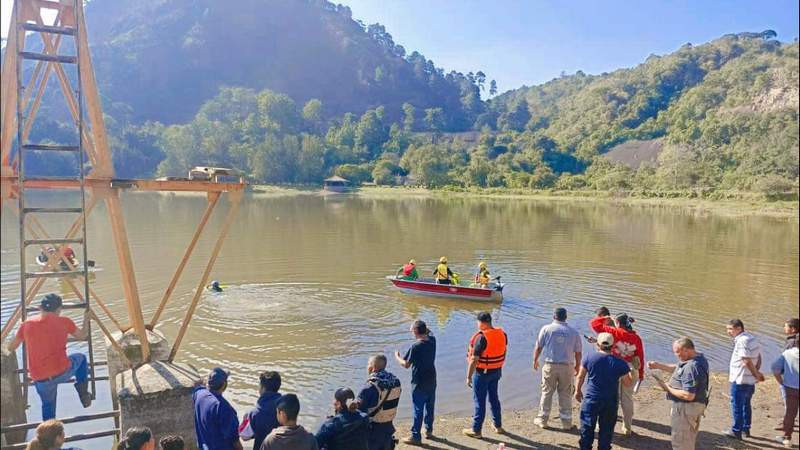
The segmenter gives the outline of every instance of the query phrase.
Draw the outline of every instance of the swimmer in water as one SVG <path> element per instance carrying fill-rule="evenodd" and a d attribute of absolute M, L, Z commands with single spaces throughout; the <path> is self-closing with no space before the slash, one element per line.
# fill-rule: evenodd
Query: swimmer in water
<path fill-rule="evenodd" d="M 206 288 L 209 290 L 213 292 L 222 292 L 223 290 L 218 281 L 214 279 Z"/>

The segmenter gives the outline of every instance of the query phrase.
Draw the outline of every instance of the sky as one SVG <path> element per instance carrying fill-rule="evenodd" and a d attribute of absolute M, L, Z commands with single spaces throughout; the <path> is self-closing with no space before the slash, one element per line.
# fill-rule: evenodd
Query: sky
<path fill-rule="evenodd" d="M 335 0 L 351 7 L 354 17 L 368 24 L 378 22 L 384 25 L 397 44 L 403 45 L 407 52 L 418 51 L 447 71 L 473 72 L 481 70 L 491 79 L 497 80 L 500 91 L 542 83 L 559 76 L 560 72 L 573 73 L 580 69 L 589 75 L 637 65 L 651 54 L 671 53 L 687 42 L 694 44 L 703 43 L 725 34 L 770 29 L 776 31 L 780 40 L 791 41 L 798 37 L 798 17 L 800 13 L 797 0 L 748 1 L 740 0 L 681 0 L 647 1 L 587 0 L 551 1 L 539 0 Z M 2 8 L 2 35 L 6 36 L 13 0 L 0 0 Z"/>

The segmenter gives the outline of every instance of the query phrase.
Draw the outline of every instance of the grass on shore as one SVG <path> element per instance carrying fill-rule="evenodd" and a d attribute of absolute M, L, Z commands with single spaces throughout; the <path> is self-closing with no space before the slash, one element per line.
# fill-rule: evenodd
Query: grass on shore
<path fill-rule="evenodd" d="M 526 199 L 541 201 L 587 203 L 603 203 L 619 206 L 632 206 L 686 210 L 699 215 L 717 215 L 729 217 L 763 216 L 797 221 L 800 210 L 798 200 L 780 200 L 770 201 L 760 194 L 741 192 L 726 192 L 704 197 L 693 191 L 660 193 L 648 193 L 597 191 L 563 191 L 496 188 L 484 189 L 450 188 L 434 190 L 418 187 L 363 186 L 354 192 L 358 197 L 375 198 L 420 197 L 429 198 L 471 198 Z M 256 193 L 277 196 L 318 194 L 320 186 L 308 185 L 274 186 L 270 185 L 252 185 L 252 191 Z"/>

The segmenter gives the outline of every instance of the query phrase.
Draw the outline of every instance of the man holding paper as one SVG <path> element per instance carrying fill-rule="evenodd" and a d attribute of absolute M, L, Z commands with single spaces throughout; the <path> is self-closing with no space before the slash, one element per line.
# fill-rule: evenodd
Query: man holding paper
<path fill-rule="evenodd" d="M 708 403 L 709 393 L 709 368 L 707 360 L 702 353 L 697 353 L 690 338 L 680 338 L 673 343 L 672 349 L 678 360 L 678 364 L 666 364 L 655 361 L 649 361 L 647 366 L 651 369 L 659 369 L 672 373 L 668 383 L 654 374 L 652 375 L 660 386 L 667 394 L 667 399 L 672 401 L 671 414 L 671 434 L 672 448 L 678 450 L 694 450 L 699 429 L 700 421 Z"/>

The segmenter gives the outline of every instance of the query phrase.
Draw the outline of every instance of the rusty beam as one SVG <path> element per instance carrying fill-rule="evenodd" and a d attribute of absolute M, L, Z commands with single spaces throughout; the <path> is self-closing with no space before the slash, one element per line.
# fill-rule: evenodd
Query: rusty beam
<path fill-rule="evenodd" d="M 208 203 L 206 209 L 184 254 L 163 296 L 161 301 L 150 322 L 149 327 L 154 328 L 170 297 L 195 247 L 197 242 L 215 207 L 220 197 L 220 193 L 216 192 L 212 192 L 208 194 Z"/>
<path fill-rule="evenodd" d="M 229 198 L 232 203 L 210 257 L 202 276 L 198 284 L 193 298 L 171 350 L 168 361 L 172 362 L 175 357 L 189 325 L 203 292 L 220 250 L 240 205 L 242 197 L 242 192 L 230 193 Z"/>

